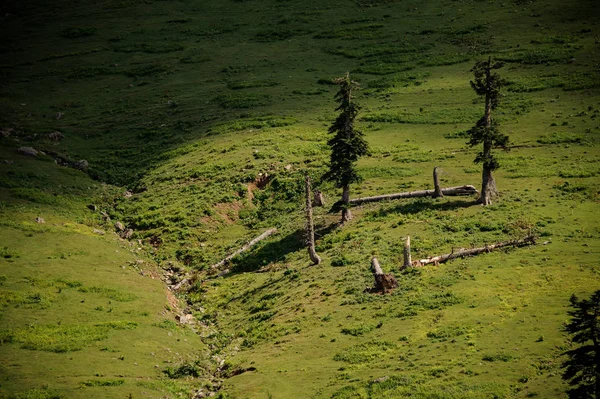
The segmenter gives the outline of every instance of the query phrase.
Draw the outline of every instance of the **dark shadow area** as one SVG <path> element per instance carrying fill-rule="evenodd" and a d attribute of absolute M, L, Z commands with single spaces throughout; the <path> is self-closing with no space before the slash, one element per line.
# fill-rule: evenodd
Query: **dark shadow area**
<path fill-rule="evenodd" d="M 332 232 L 339 227 L 339 223 L 332 223 L 326 226 L 315 226 L 315 240 L 321 239 L 322 238 Z"/>
<path fill-rule="evenodd" d="M 270 263 L 280 261 L 284 259 L 286 255 L 298 251 L 304 247 L 304 230 L 297 230 L 277 241 L 269 242 L 254 251 L 239 255 L 232 260 L 230 269 L 232 273 L 253 272 Z"/>
<path fill-rule="evenodd" d="M 428 199 L 420 199 L 416 201 L 408 203 L 399 204 L 390 208 L 377 210 L 369 215 L 383 217 L 394 214 L 402 214 L 406 215 L 417 214 L 426 210 L 439 210 L 444 211 L 453 210 L 461 208 L 465 208 L 479 204 L 477 200 L 457 200 L 449 202 L 441 202 Z"/>

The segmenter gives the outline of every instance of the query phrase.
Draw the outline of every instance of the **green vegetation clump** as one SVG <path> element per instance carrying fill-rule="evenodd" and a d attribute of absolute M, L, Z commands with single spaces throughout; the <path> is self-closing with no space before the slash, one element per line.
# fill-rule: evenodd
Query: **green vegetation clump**
<path fill-rule="evenodd" d="M 373 340 L 365 343 L 349 347 L 335 355 L 333 360 L 352 364 L 357 364 L 368 363 L 395 349 L 396 345 L 390 342 Z"/>

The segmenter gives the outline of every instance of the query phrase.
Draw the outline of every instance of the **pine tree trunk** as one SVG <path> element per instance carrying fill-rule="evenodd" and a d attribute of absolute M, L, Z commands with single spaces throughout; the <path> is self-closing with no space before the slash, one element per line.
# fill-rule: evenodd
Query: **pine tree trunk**
<path fill-rule="evenodd" d="M 306 210 L 306 242 L 308 250 L 309 256 L 314 265 L 320 265 L 321 259 L 316 252 L 315 246 L 314 229 L 313 225 L 312 208 L 310 192 L 310 179 L 307 174 L 305 178 Z"/>
<path fill-rule="evenodd" d="M 485 206 L 492 204 L 492 199 L 498 195 L 495 181 L 492 175 L 492 170 L 484 164 L 482 175 L 482 187 L 481 192 L 480 203 Z"/>
<path fill-rule="evenodd" d="M 434 194 L 431 196 L 434 198 L 443 197 L 443 194 L 440 185 L 439 180 L 438 169 L 439 169 L 436 165 L 433 170 L 434 190 Z"/>
<path fill-rule="evenodd" d="M 348 221 L 352 218 L 352 215 L 349 207 L 350 197 L 350 189 L 349 185 L 345 185 L 343 188 L 342 199 L 341 201 L 342 205 L 342 210 L 341 223 L 344 223 Z"/>

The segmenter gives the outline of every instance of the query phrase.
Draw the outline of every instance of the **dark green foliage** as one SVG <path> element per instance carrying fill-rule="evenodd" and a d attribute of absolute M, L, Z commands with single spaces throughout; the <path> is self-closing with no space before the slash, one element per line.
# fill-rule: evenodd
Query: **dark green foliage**
<path fill-rule="evenodd" d="M 81 385 L 86 387 L 105 386 L 116 386 L 123 385 L 125 381 L 123 379 L 115 380 L 102 380 L 95 379 L 91 380 L 87 380 L 82 382 Z"/>
<path fill-rule="evenodd" d="M 84 27 L 86 28 L 78 27 L 72 27 L 63 30 L 60 35 L 63 37 L 68 38 L 78 38 L 90 36 L 94 35 L 96 32 L 96 28 L 94 27 Z"/>
<path fill-rule="evenodd" d="M 217 100 L 223 108 L 252 108 L 252 107 L 269 105 L 271 102 L 271 98 L 268 94 L 260 93 L 234 93 L 236 94 L 223 95 L 219 96 Z"/>
<path fill-rule="evenodd" d="M 341 111 L 339 115 L 329 129 L 329 133 L 335 135 L 327 141 L 331 151 L 329 171 L 324 175 L 324 179 L 335 183 L 337 187 L 341 188 L 350 184 L 360 182 L 361 178 L 355 170 L 355 164 L 360 157 L 369 154 L 368 144 L 363 137 L 362 132 L 354 129 L 354 121 L 358 113 L 360 107 L 352 101 L 352 90 L 359 87 L 358 83 L 350 79 L 349 72 L 344 76 L 336 79 L 336 83 L 340 86 L 340 90 L 336 93 L 335 98 L 339 105 L 336 110 Z"/>
<path fill-rule="evenodd" d="M 596 290 L 589 299 L 579 299 L 573 294 L 570 299 L 571 309 L 568 313 L 572 319 L 565 325 L 565 332 L 571 335 L 571 341 L 579 346 L 566 352 L 568 359 L 561 365 L 565 370 L 563 374 L 563 379 L 568 380 L 572 388 L 568 392 L 570 398 L 600 398 L 600 290 Z"/>
<path fill-rule="evenodd" d="M 497 74 L 493 70 L 501 68 L 503 64 L 499 62 L 492 64 L 491 58 L 486 61 L 478 61 L 471 70 L 474 75 L 474 80 L 470 82 L 472 89 L 480 96 L 485 97 L 486 107 L 484 115 L 468 132 L 470 139 L 468 143 L 471 147 L 483 143 L 484 147 L 483 151 L 479 152 L 474 161 L 483 164 L 484 168 L 491 171 L 496 169 L 500 166 L 496 157 L 492 154 L 491 149 L 501 147 L 499 148 L 508 149 L 509 140 L 508 136 L 500 132 L 497 122 L 491 118 L 491 111 L 495 110 L 499 104 L 501 96 L 501 88 L 506 85 L 506 81 Z"/>

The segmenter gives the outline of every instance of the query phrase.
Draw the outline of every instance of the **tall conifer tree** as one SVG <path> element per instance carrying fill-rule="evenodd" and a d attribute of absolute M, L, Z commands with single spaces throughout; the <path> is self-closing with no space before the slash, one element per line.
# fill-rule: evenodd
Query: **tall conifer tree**
<path fill-rule="evenodd" d="M 497 123 L 492 117 L 492 111 L 496 109 L 499 103 L 501 96 L 500 89 L 506 85 L 506 81 L 493 71 L 502 67 L 503 63 L 498 62 L 493 64 L 490 57 L 487 61 L 483 61 L 477 62 L 471 71 L 474 73 L 474 81 L 469 82 L 473 89 L 477 94 L 485 97 L 485 108 L 484 115 L 468 133 L 470 137 L 469 145 L 474 146 L 483 143 L 483 149 L 475 159 L 475 163 L 483 163 L 482 180 L 482 185 L 480 201 L 484 206 L 492 204 L 492 200 L 498 193 L 495 181 L 492 175 L 492 171 L 498 168 L 499 164 L 496 158 L 492 153 L 492 149 L 500 147 L 507 150 L 509 139 L 507 135 L 503 134 L 499 131 Z"/>
<path fill-rule="evenodd" d="M 343 223 L 351 219 L 352 215 L 349 208 L 350 192 L 350 184 L 360 182 L 361 178 L 355 170 L 355 164 L 360 157 L 369 153 L 368 144 L 365 140 L 362 133 L 354 128 L 354 122 L 360 107 L 353 102 L 352 91 L 359 88 L 358 83 L 351 80 L 348 72 L 334 81 L 341 87 L 334 97 L 339 104 L 336 110 L 341 112 L 328 130 L 334 135 L 328 142 L 331 152 L 329 169 L 324 178 L 335 183 L 336 187 L 342 188 L 342 198 L 340 202 L 342 210 L 341 221 Z"/>
<path fill-rule="evenodd" d="M 600 289 L 593 294 L 589 300 L 584 299 L 580 300 L 574 295 L 570 299 L 572 309 L 568 312 L 571 317 L 570 321 L 565 327 L 565 331 L 572 335 L 571 340 L 580 346 L 566 352 L 569 359 L 562 365 L 565 370 L 563 377 L 573 388 L 568 391 L 569 398 L 586 399 L 600 399 Z"/>

